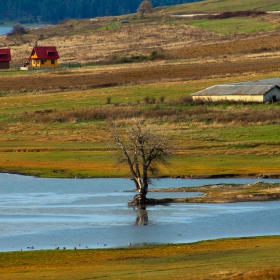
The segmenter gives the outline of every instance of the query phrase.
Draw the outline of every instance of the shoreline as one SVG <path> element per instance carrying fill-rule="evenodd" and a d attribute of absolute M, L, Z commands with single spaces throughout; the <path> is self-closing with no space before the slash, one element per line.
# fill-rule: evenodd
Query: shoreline
<path fill-rule="evenodd" d="M 151 205 L 175 203 L 234 203 L 241 202 L 272 201 L 276 201 L 280 200 L 280 183 L 270 182 L 261 182 L 263 181 L 247 184 L 230 184 L 226 183 L 216 184 L 211 184 L 193 187 L 183 187 L 161 188 L 156 189 L 150 187 L 147 193 L 160 192 L 192 192 L 203 193 L 203 195 L 193 197 L 179 198 L 164 198 L 158 199 L 148 198 L 146 205 Z M 280 174 L 254 174 L 250 174 L 246 176 L 228 174 L 223 176 L 215 175 L 201 175 L 186 177 L 176 177 L 172 176 L 168 177 L 151 178 L 154 179 L 168 178 L 173 179 L 189 179 L 193 180 L 206 179 L 239 178 L 272 179 L 280 179 Z M 14 172 L 0 172 L 0 173 L 5 174 L 36 177 L 37 176 Z M 101 177 L 79 178 L 72 178 L 74 179 L 95 179 L 118 178 L 116 177 Z M 136 190 L 127 190 L 124 192 L 136 192 Z M 129 179 L 129 177 L 121 177 L 124 178 Z M 38 178 L 44 178 L 43 176 Z M 54 179 L 60 179 L 59 177 Z"/>
<path fill-rule="evenodd" d="M 23 273 L 25 279 L 33 280 L 41 278 L 52 279 L 91 279 L 95 278 L 118 279 L 142 279 L 146 278 L 159 279 L 188 279 L 192 280 L 203 279 L 271 279 L 272 274 L 276 280 L 280 273 L 279 269 L 280 255 L 280 236 L 263 236 L 232 238 L 211 240 L 185 244 L 172 244 L 112 249 L 103 249 L 43 251 L 13 252 L 0 253 L 1 265 L 0 270 L 2 279 L 22 279 Z M 252 278 L 239 278 L 247 274 Z M 262 278 L 258 277 L 261 273 Z"/>
<path fill-rule="evenodd" d="M 125 246 L 109 247 L 105 246 L 101 247 L 93 248 L 87 246 L 85 247 L 74 247 L 72 248 L 60 247 L 37 249 L 32 246 L 24 250 L 22 249 L 20 250 L 0 251 L 0 259 L 2 254 L 15 253 L 50 252 L 58 251 L 62 252 L 70 252 L 75 251 L 79 252 L 90 251 L 103 251 L 120 250 L 139 249 L 152 248 L 156 248 L 168 246 L 172 247 L 173 246 L 190 246 L 207 242 L 221 242 L 234 240 L 259 239 L 280 238 L 280 235 L 270 234 L 268 235 L 257 235 L 247 236 L 227 237 L 223 237 L 206 239 L 194 241 L 173 243 L 153 243 L 145 244 L 147 243 L 139 244 L 129 244 Z"/>
<path fill-rule="evenodd" d="M 270 182 L 256 182 L 251 184 L 218 184 L 195 187 L 168 188 L 164 189 L 150 189 L 149 192 L 187 192 L 196 192 L 203 193 L 203 195 L 193 197 L 181 198 L 167 198 L 159 199 L 155 200 L 155 204 L 172 203 L 229 203 L 252 202 L 280 201 L 280 183 Z"/>
<path fill-rule="evenodd" d="M 280 179 L 280 173 L 263 173 L 265 174 L 259 173 L 240 174 L 236 174 L 232 173 L 234 174 L 203 174 L 187 175 L 161 176 L 155 177 L 151 177 L 152 180 L 167 178 L 176 179 L 213 179 L 234 178 L 246 178 L 267 179 Z M 67 179 L 81 179 L 114 178 L 130 178 L 130 176 L 124 177 L 109 176 L 103 177 L 105 176 L 100 176 L 83 177 L 81 176 L 77 177 L 73 176 L 61 177 L 52 176 L 54 177 L 40 176 L 34 174 L 30 174 L 25 172 L 8 170 L 0 170 L 0 173 L 5 174 L 9 174 L 25 176 L 29 176 L 37 178 L 53 178 L 58 179 L 62 178 Z"/>

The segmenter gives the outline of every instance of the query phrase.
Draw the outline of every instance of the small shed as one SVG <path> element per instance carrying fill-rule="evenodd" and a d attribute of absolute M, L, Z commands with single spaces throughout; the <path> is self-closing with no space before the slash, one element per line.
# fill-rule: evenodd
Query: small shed
<path fill-rule="evenodd" d="M 28 62 L 25 63 L 25 67 L 26 66 L 33 68 L 51 68 L 58 67 L 58 62 L 59 56 L 57 50 L 55 46 L 34 46 L 29 58 L 28 57 Z"/>
<path fill-rule="evenodd" d="M 198 92 L 191 95 L 193 100 L 206 100 L 215 102 L 216 101 L 230 100 L 231 101 L 256 102 L 274 102 L 280 100 L 280 86 L 273 84 L 263 84 L 257 83 L 245 84 L 239 83 L 241 84 L 233 84 L 217 85 L 210 87 Z"/>
<path fill-rule="evenodd" d="M 9 69 L 10 67 L 11 56 L 10 49 L 0 49 L 0 69 Z"/>

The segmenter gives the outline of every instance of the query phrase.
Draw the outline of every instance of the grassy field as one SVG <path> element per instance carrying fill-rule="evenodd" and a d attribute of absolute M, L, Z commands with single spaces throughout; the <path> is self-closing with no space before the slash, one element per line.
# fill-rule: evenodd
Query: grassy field
<path fill-rule="evenodd" d="M 229 18 L 231 19 L 209 20 L 206 19 L 191 21 L 190 24 L 197 27 L 201 27 L 221 34 L 240 33 L 247 33 L 263 31 L 269 31 L 277 29 L 280 27 L 280 25 L 276 24 L 272 22 L 266 21 L 260 18 Z"/>
<path fill-rule="evenodd" d="M 14 60 L 27 55 L 32 41 L 39 39 L 41 44 L 57 45 L 62 62 L 79 62 L 82 54 L 85 61 L 103 61 L 99 65 L 71 69 L 67 68 L 54 71 L 5 71 L 0 73 L 1 82 L 0 141 L 0 170 L 49 177 L 110 177 L 129 176 L 125 166 L 116 166 L 106 119 L 113 117 L 125 123 L 136 117 L 142 117 L 158 133 L 170 138 L 175 147 L 171 167 L 161 169 L 161 176 L 224 175 L 228 174 L 249 175 L 278 174 L 280 165 L 278 148 L 279 104 L 193 104 L 188 97 L 192 93 L 216 84 L 279 77 L 278 68 L 280 43 L 278 31 L 280 23 L 277 15 L 267 15 L 232 18 L 221 20 L 175 18 L 176 12 L 189 11 L 220 12 L 242 10 L 272 10 L 278 8 L 274 1 L 249 1 L 245 3 L 226 1 L 205 1 L 161 9 L 140 19 L 137 15 L 125 15 L 119 18 L 109 17 L 90 20 L 69 20 L 55 26 L 32 30 L 20 39 L 1 36 L 0 47 L 11 44 Z M 164 55 L 156 60 L 130 64 L 108 64 L 108 58 L 155 52 Z M 130 23 L 124 26 L 120 23 L 120 18 L 128 18 Z"/>
<path fill-rule="evenodd" d="M 279 259 L 280 253 L 280 237 L 257 237 L 253 238 L 232 239 L 198 242 L 200 243 L 169 245 L 136 247 L 120 249 L 40 251 L 0 253 L 0 263 L 1 280 L 16 279 L 47 279 L 51 280 L 58 279 L 97 279 L 101 278 L 110 279 L 142 279 L 146 278 L 161 279 L 223 279 L 256 280 L 279 279 L 280 275 Z"/>
<path fill-rule="evenodd" d="M 157 132 L 170 138 L 175 146 L 174 155 L 170 161 L 172 165 L 168 168 L 162 168 L 161 175 L 166 176 L 188 176 L 201 174 L 214 175 L 238 174 L 244 176 L 250 174 L 277 174 L 280 166 L 279 158 L 279 104 L 192 104 L 185 98 L 192 92 L 199 90 L 206 84 L 223 82 L 223 78 L 206 81 L 180 82 L 117 87 L 79 91 L 47 93 L 42 94 L 30 93 L 17 95 L 11 94 L 1 98 L 0 102 L 1 106 L 0 165 L 1 170 L 50 177 L 110 177 L 129 176 L 124 166 L 116 166 L 112 148 L 112 141 L 105 120 L 112 116 L 121 121 L 128 122 L 136 116 L 144 117 L 149 125 Z M 105 101 L 109 95 L 111 99 L 109 104 Z M 103 167 L 101 171 L 97 168 L 101 163 Z"/>
<path fill-rule="evenodd" d="M 169 161 L 173 163 L 169 168 L 163 167 L 161 171 L 161 176 L 187 176 L 203 174 L 209 175 L 214 174 L 224 175 L 229 174 L 238 174 L 243 176 L 255 174 L 278 174 L 280 164 L 279 149 L 279 104 L 233 104 L 229 103 L 213 104 L 194 104 L 187 98 L 190 93 L 200 90 L 205 86 L 232 81 L 237 81 L 241 78 L 218 78 L 196 81 L 188 81 L 108 87 L 98 89 L 60 92 L 8 94 L 1 99 L 0 127 L 1 131 L 0 140 L 1 145 L 0 170 L 8 172 L 16 172 L 40 176 L 53 177 L 116 177 L 129 176 L 125 166 L 116 166 L 116 162 L 111 148 L 113 144 L 105 120 L 113 116 L 120 121 L 128 122 L 136 116 L 145 118 L 148 124 L 158 133 L 170 138 L 175 147 L 173 156 Z M 268 74 L 262 75 L 252 75 L 252 78 L 266 78 Z M 110 96 L 110 104 L 106 101 Z"/>
<path fill-rule="evenodd" d="M 263 11 L 280 10 L 280 5 L 274 0 L 269 0 L 265 1 L 261 0 L 249 0 L 245 2 L 241 0 L 237 0 L 233 2 L 230 0 L 221 1 L 211 0 L 206 0 L 208 1 L 203 1 L 190 4 L 184 4 L 167 8 L 168 10 L 173 11 L 185 11 L 192 12 L 190 11 L 209 12 L 215 12 L 213 13 L 227 11 L 231 10 L 231 11 L 254 10 L 265 10 Z"/>

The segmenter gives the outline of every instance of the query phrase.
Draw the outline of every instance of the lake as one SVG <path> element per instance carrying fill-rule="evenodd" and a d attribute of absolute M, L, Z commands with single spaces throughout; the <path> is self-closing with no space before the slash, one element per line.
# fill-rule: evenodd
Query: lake
<path fill-rule="evenodd" d="M 134 193 L 125 191 L 134 190 L 134 183 L 128 179 L 48 179 L 0 173 L 0 251 L 53 249 L 57 247 L 69 249 L 78 248 L 101 248 L 135 246 L 146 244 L 179 243 L 193 242 L 203 240 L 230 237 L 269 235 L 280 235 L 280 201 L 270 202 L 258 202 L 223 204 L 176 204 L 151 206 L 141 210 L 127 206 L 127 202 L 134 197 Z M 154 180 L 154 187 L 158 188 L 167 187 L 194 186 L 223 183 L 252 183 L 257 181 L 274 182 L 280 182 L 280 180 L 274 179 L 171 179 Z M 148 197 L 179 197 L 191 195 L 197 195 L 197 193 L 149 193 Z"/>
<path fill-rule="evenodd" d="M 12 31 L 13 27 L 4 26 L 6 27 L 2 26 L 0 26 L 0 36 L 3 35 L 4 35 Z"/>
<path fill-rule="evenodd" d="M 12 31 L 13 27 L 11 26 L 0 26 L 0 36 L 2 35 L 6 35 L 8 33 Z M 37 24 L 38 25 L 34 24 L 36 25 L 23 25 L 23 27 L 28 28 L 40 28 L 45 26 L 47 25 L 39 24 L 41 25 Z"/>

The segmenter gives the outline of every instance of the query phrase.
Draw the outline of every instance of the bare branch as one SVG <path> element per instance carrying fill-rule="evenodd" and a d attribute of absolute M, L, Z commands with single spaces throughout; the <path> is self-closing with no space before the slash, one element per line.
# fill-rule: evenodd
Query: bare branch
<path fill-rule="evenodd" d="M 134 182 L 139 193 L 139 200 L 145 200 L 148 190 L 148 186 L 150 181 L 149 174 L 155 175 L 158 170 L 158 165 L 168 165 L 166 160 L 171 154 L 171 146 L 166 139 L 163 138 L 153 132 L 151 128 L 146 126 L 143 121 L 138 120 L 137 122 L 126 128 L 126 132 L 120 137 L 117 123 L 113 121 L 107 122 L 111 128 L 111 134 L 116 144 L 117 152 L 120 152 L 122 160 L 127 163 Z"/>

